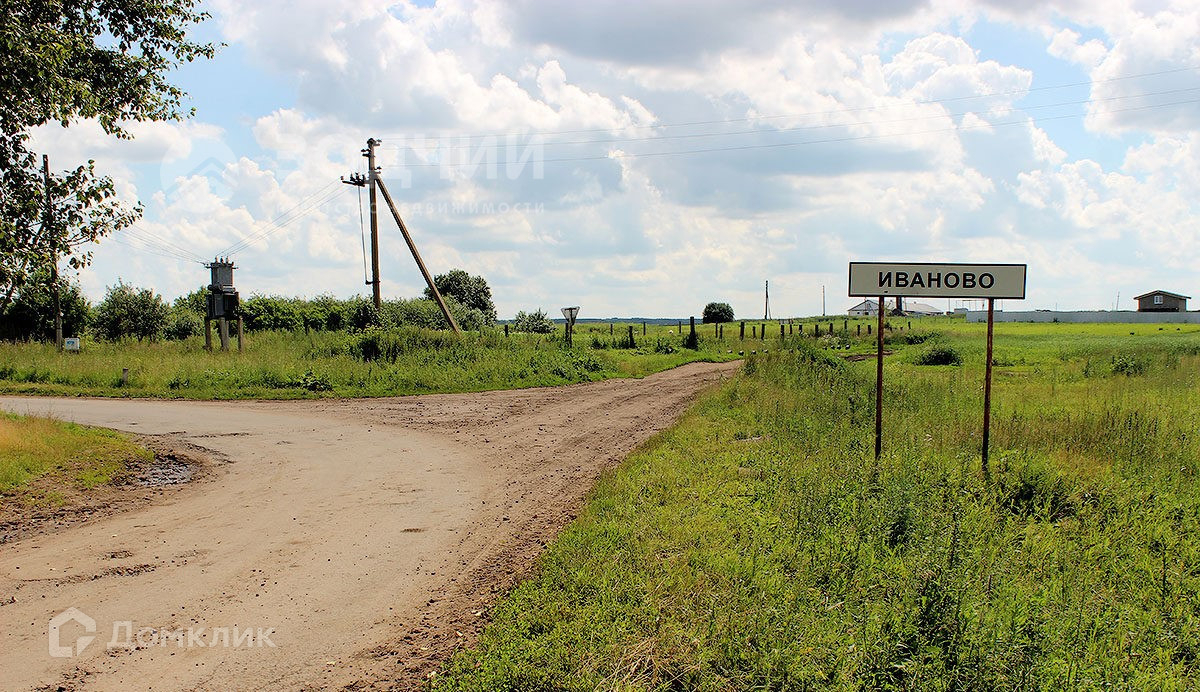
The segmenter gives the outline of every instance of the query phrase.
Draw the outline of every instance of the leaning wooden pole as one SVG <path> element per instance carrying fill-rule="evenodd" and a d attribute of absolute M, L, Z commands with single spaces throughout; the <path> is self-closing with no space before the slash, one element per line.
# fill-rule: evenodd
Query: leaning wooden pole
<path fill-rule="evenodd" d="M 456 334 L 461 334 L 461 330 L 449 310 L 426 267 L 382 179 L 377 178 L 375 182 L 383 196 L 430 290 L 446 319 Z"/>

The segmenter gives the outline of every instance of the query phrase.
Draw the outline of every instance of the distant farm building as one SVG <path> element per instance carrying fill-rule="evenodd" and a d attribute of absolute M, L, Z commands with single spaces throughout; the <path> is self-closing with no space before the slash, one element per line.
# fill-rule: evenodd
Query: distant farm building
<path fill-rule="evenodd" d="M 927 304 L 906 301 L 903 309 L 905 314 L 915 316 L 934 316 L 943 314 L 943 312 L 937 308 Z"/>
<path fill-rule="evenodd" d="M 1190 297 L 1166 291 L 1157 290 L 1135 297 L 1139 312 L 1186 312 L 1186 302 Z"/>
<path fill-rule="evenodd" d="M 878 302 L 873 300 L 865 300 L 847 310 L 849 316 L 874 316 L 878 315 Z"/>
<path fill-rule="evenodd" d="M 944 314 L 940 310 L 927 304 L 905 301 L 902 310 L 903 314 L 914 316 L 931 316 Z M 864 300 L 864 301 L 848 309 L 848 316 L 878 316 L 878 302 L 874 300 Z M 886 314 L 894 314 L 894 302 L 885 301 L 884 306 Z"/>

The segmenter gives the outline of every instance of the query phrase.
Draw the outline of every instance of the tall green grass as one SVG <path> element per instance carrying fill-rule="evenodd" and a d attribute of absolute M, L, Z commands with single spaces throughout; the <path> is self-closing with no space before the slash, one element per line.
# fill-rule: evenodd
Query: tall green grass
<path fill-rule="evenodd" d="M 60 353 L 47 344 L 0 343 L 0 393 L 199 398 L 295 398 L 321 396 L 374 396 L 549 386 L 619 377 L 639 377 L 690 362 L 725 360 L 737 357 L 712 339 L 703 339 L 697 350 L 682 348 L 682 338 L 661 328 L 652 336 L 636 335 L 634 348 L 611 346 L 591 349 L 586 339 L 577 337 L 574 349 L 564 346 L 560 335 L 504 334 L 496 329 L 466 332 L 459 338 L 444 332 L 409 327 L 361 332 L 260 332 L 247 337 L 245 352 L 207 352 L 200 337 L 177 342 L 88 342 L 81 353 Z"/>
<path fill-rule="evenodd" d="M 1200 676 L 1200 389 L 1197 339 L 1145 333 L 1134 350 L 1122 333 L 1005 342 L 1006 354 L 1027 364 L 997 367 L 992 474 L 985 479 L 979 468 L 982 362 L 974 356 L 979 333 L 968 325 L 938 337 L 964 355 L 964 366 L 920 366 L 909 355 L 926 344 L 901 345 L 887 364 L 885 455 L 877 467 L 873 459 L 874 362 L 848 363 L 811 345 L 747 360 L 744 375 L 710 393 L 681 421 L 601 479 L 583 513 L 544 554 L 533 577 L 498 604 L 478 645 L 455 656 L 433 687 L 446 690 L 1112 689 L 1194 689 Z M 1135 374 L 1111 366 L 1129 352 L 1147 360 Z"/>

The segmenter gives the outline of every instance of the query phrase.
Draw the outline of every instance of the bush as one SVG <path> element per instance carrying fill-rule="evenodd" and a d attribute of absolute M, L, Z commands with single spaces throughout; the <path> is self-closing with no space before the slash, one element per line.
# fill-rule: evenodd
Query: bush
<path fill-rule="evenodd" d="M 168 316 L 164 332 L 165 339 L 174 340 L 184 340 L 192 336 L 199 335 L 203 329 L 203 317 L 188 308 L 172 308 Z M 180 303 L 177 299 L 176 304 Z"/>
<path fill-rule="evenodd" d="M 947 345 L 938 344 L 928 347 L 916 357 L 916 364 L 921 365 L 962 365 L 962 360 L 961 355 L 953 348 Z"/>
<path fill-rule="evenodd" d="M 244 320 L 245 328 L 250 331 L 273 330 L 295 330 L 302 329 L 304 325 L 303 312 L 303 302 L 298 299 L 279 296 L 265 296 L 257 294 L 241 302 L 239 310 Z"/>
<path fill-rule="evenodd" d="M 48 273 L 39 271 L 21 289 L 7 309 L 0 314 L 0 339 L 23 340 L 37 339 L 52 340 L 54 336 L 53 292 L 50 285 Z M 79 336 L 87 326 L 90 315 L 90 306 L 79 286 L 59 277 L 59 290 L 63 332 L 64 336 Z"/>
<path fill-rule="evenodd" d="M 728 303 L 720 302 L 710 302 L 704 307 L 702 319 L 703 323 L 723 323 L 733 321 L 734 317 L 734 312 L 732 308 Z"/>
<path fill-rule="evenodd" d="M 167 324 L 169 308 L 161 296 L 148 289 L 138 289 L 120 280 L 116 286 L 109 287 L 105 298 L 95 309 L 93 317 L 93 328 L 99 337 L 114 341 L 130 337 L 140 340 L 155 340 L 161 336 Z"/>
<path fill-rule="evenodd" d="M 541 309 L 531 313 L 520 311 L 516 314 L 513 325 L 514 330 L 518 332 L 537 333 L 550 333 L 554 331 L 554 324 L 549 320 L 545 311 Z"/>
<path fill-rule="evenodd" d="M 479 319 L 483 325 L 495 324 L 496 312 L 492 298 L 492 292 L 483 276 L 474 276 L 461 269 L 454 269 L 446 274 L 434 276 L 434 283 L 442 297 L 448 300 L 452 298 L 468 310 L 474 309 L 480 312 Z M 433 294 L 427 287 L 423 292 L 426 299 L 433 300 Z M 457 312 L 451 307 L 451 313 L 461 322 Z M 476 316 L 472 315 L 469 319 L 476 320 Z"/>
<path fill-rule="evenodd" d="M 1144 375 L 1148 367 L 1148 360 L 1145 356 L 1125 354 L 1115 355 L 1112 362 L 1112 370 L 1113 374 L 1122 374 L 1128 377 Z"/>

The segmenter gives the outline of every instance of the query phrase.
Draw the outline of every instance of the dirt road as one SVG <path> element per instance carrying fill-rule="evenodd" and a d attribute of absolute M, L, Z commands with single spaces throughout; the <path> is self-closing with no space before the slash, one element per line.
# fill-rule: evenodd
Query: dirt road
<path fill-rule="evenodd" d="M 540 550 L 572 517 L 598 474 L 673 420 L 702 388 L 735 371 L 737 364 L 694 364 L 639 380 L 615 380 L 560 388 L 386 399 L 283 402 L 203 402 L 0 398 L 0 407 L 153 435 L 170 435 L 205 448 L 224 460 L 207 479 L 163 501 L 66 529 L 0 546 L 0 689 L 56 688 L 105 689 L 179 688 L 189 689 L 336 688 L 355 683 L 406 688 L 456 647 L 471 641 L 492 600 L 528 568 Z M 61 658 L 49 655 L 50 620 L 73 607 L 58 632 Z"/>

